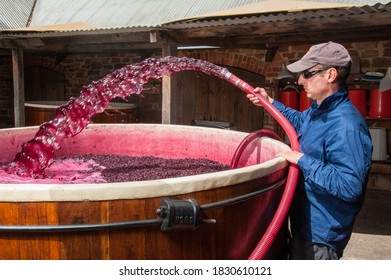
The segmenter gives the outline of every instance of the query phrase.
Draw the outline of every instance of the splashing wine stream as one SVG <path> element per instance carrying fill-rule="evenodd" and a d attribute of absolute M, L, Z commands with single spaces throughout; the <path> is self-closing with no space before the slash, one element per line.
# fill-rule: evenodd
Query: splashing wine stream
<path fill-rule="evenodd" d="M 55 150 L 59 149 L 61 140 L 74 136 L 81 132 L 91 121 L 91 117 L 98 113 L 102 113 L 107 107 L 110 101 L 114 98 L 119 97 L 125 100 L 132 94 L 139 94 L 143 91 L 143 86 L 150 78 L 159 79 L 164 75 L 170 75 L 174 72 L 189 70 L 197 71 L 227 79 L 230 75 L 227 69 L 208 62 L 207 61 L 183 57 L 184 58 L 172 57 L 168 56 L 163 58 L 156 59 L 152 58 L 147 59 L 139 63 L 128 65 L 113 72 L 87 86 L 83 87 L 78 98 L 71 98 L 69 102 L 62 106 L 56 109 L 55 116 L 53 120 L 44 123 L 39 127 L 38 131 L 32 139 L 22 145 L 22 150 L 15 157 L 13 161 L 2 168 L 7 172 L 21 176 L 38 178 L 42 177 L 44 171 L 53 161 Z"/>

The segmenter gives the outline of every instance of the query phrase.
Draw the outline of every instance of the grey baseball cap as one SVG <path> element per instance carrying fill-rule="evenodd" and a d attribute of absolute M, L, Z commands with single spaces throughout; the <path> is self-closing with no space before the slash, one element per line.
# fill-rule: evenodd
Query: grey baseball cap
<path fill-rule="evenodd" d="M 335 66 L 346 67 L 350 65 L 351 58 L 347 50 L 341 45 L 337 43 L 329 41 L 331 42 L 318 44 L 311 47 L 309 50 L 300 60 L 286 66 L 289 71 L 294 73 L 301 72 L 313 67 L 318 64 L 330 66 Z"/>

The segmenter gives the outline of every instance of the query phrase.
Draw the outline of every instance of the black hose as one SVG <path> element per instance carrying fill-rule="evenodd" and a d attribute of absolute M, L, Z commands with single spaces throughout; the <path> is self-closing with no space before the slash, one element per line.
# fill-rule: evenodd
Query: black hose
<path fill-rule="evenodd" d="M 0 226 L 0 232 L 18 232 L 22 233 L 43 232 L 63 232 L 86 231 L 103 230 L 114 229 L 118 229 L 131 228 L 145 226 L 153 226 L 158 225 L 159 227 L 162 223 L 162 219 L 153 219 L 151 220 L 145 220 L 125 222 L 112 223 L 96 224 L 81 224 L 59 225 L 43 225 L 19 226 L 21 225 L 3 226 L 5 225 Z"/>
<path fill-rule="evenodd" d="M 210 209 L 217 208 L 225 206 L 252 198 L 260 195 L 268 191 L 270 191 L 282 185 L 286 182 L 286 177 L 270 186 L 264 188 L 260 190 L 243 195 L 236 197 L 217 202 L 203 205 L 199 206 L 201 210 L 205 210 Z"/>

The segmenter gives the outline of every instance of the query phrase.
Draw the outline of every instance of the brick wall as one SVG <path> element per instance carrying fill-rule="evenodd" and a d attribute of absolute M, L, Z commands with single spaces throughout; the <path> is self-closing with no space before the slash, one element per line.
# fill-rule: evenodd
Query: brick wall
<path fill-rule="evenodd" d="M 276 57 L 272 62 L 266 62 L 265 60 L 266 50 L 259 50 L 237 49 L 222 50 L 218 49 L 212 49 L 210 50 L 203 50 L 183 51 L 179 53 L 182 56 L 186 56 L 199 59 L 203 59 L 218 65 L 235 67 L 247 70 L 253 72 L 271 79 L 277 76 L 281 68 L 282 61 Z"/>

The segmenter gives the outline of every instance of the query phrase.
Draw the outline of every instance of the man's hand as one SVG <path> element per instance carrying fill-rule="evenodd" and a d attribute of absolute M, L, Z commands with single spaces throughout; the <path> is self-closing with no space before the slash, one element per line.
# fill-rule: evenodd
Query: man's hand
<path fill-rule="evenodd" d="M 304 154 L 300 152 L 294 151 L 285 151 L 277 154 L 276 156 L 280 156 L 285 158 L 285 159 L 291 163 L 296 164 L 297 164 L 299 160 Z"/>
<path fill-rule="evenodd" d="M 258 106 L 261 106 L 259 99 L 260 98 L 259 95 L 261 95 L 265 97 L 268 101 L 270 103 L 271 103 L 275 100 L 269 96 L 264 88 L 260 88 L 258 87 L 254 89 L 254 94 L 247 94 L 247 98 L 254 104 Z"/>

